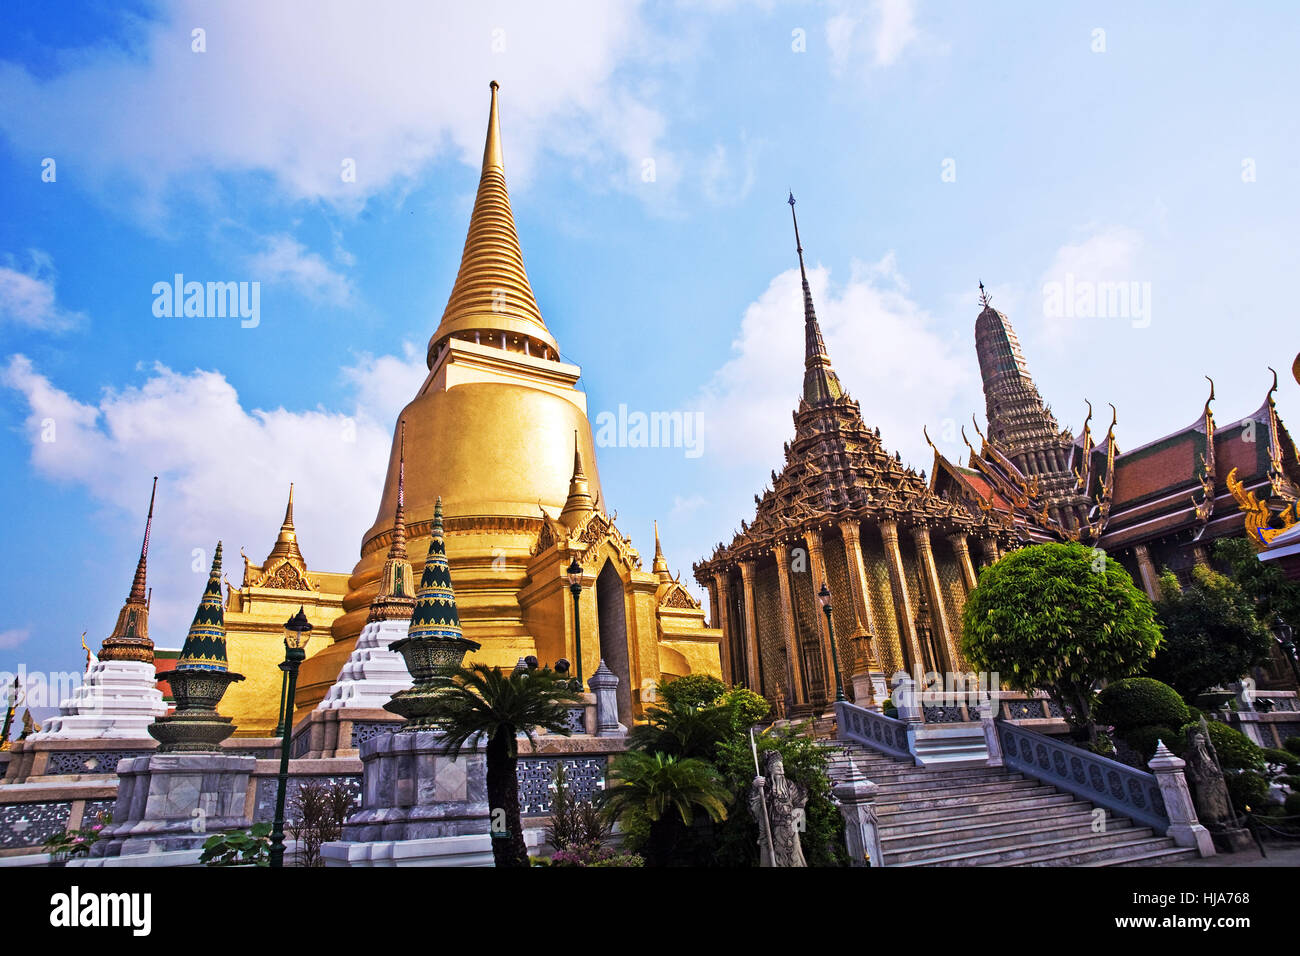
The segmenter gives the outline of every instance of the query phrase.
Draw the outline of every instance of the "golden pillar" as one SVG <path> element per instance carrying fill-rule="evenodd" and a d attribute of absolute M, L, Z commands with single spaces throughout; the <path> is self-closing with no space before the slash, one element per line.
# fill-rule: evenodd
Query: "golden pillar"
<path fill-rule="evenodd" d="M 839 527 L 843 538 L 848 566 L 848 574 L 856 621 L 856 629 L 852 637 L 866 640 L 866 661 L 868 670 L 879 669 L 879 657 L 873 643 L 877 633 L 875 625 L 866 570 L 861 548 L 860 529 L 857 520 L 850 519 L 840 522 Z"/>
<path fill-rule="evenodd" d="M 979 538 L 980 550 L 986 566 L 996 563 L 1000 556 L 996 540 L 993 538 Z"/>
<path fill-rule="evenodd" d="M 723 657 L 722 664 L 724 671 L 724 678 L 728 684 L 735 684 L 737 676 L 733 671 L 734 649 L 739 636 L 731 619 L 730 583 L 729 576 L 726 571 L 717 571 L 714 575 L 715 588 L 718 600 L 715 606 L 715 626 L 722 628 L 727 651 Z"/>
<path fill-rule="evenodd" d="M 930 539 L 930 529 L 926 526 L 917 526 L 912 529 L 913 539 L 916 546 L 923 579 L 932 609 L 933 619 L 940 638 L 939 645 L 945 659 L 943 663 L 950 673 L 956 673 L 961 670 L 960 659 L 949 624 L 947 610 Z"/>
<path fill-rule="evenodd" d="M 965 533 L 960 532 L 949 535 L 949 539 L 954 549 L 961 569 L 967 595 L 977 586 L 977 579 L 970 553 L 967 537 Z"/>
<path fill-rule="evenodd" d="M 1144 590 L 1151 601 L 1159 600 L 1160 592 L 1158 577 L 1146 544 L 1139 544 L 1134 546 L 1134 553 L 1138 564 Z"/>
<path fill-rule="evenodd" d="M 897 524 L 893 519 L 880 521 L 879 525 L 885 549 L 895 610 L 901 642 L 906 648 L 906 667 L 914 674 L 924 668 L 924 659 L 916 630 L 910 599 L 906 586 L 902 557 L 899 547 Z"/>
<path fill-rule="evenodd" d="M 804 536 L 809 552 L 809 560 L 814 596 L 819 591 L 822 584 L 827 582 L 821 534 L 815 530 L 806 530 Z M 825 616 L 819 604 L 816 607 L 817 631 L 825 662 L 829 700 L 835 700 L 835 670 L 829 637 L 822 626 Z"/>
<path fill-rule="evenodd" d="M 756 624 L 754 577 L 755 564 L 753 559 L 745 559 L 740 561 L 743 591 L 744 630 L 745 636 L 745 655 L 749 688 L 757 693 L 763 693 L 759 664 L 759 651 Z"/>
<path fill-rule="evenodd" d="M 1206 568 L 1210 568 L 1209 556 L 1206 547 L 1200 543 L 1193 547 L 1193 555 L 1195 564 Z"/>
<path fill-rule="evenodd" d="M 775 555 L 777 563 L 782 633 L 789 663 L 789 674 L 788 678 L 791 682 L 791 699 L 800 704 L 807 702 L 806 692 L 803 681 L 802 668 L 795 635 L 794 607 L 790 579 L 790 550 L 788 544 L 778 542 L 775 546 Z"/>

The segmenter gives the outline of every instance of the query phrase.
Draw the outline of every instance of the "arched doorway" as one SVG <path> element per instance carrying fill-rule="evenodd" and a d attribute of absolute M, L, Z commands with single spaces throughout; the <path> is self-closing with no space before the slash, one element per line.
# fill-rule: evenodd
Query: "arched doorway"
<path fill-rule="evenodd" d="M 596 592 L 598 616 L 600 653 L 606 665 L 618 678 L 617 696 L 619 721 L 629 728 L 633 725 L 632 703 L 625 600 L 623 582 L 610 561 L 606 561 L 596 580 Z"/>

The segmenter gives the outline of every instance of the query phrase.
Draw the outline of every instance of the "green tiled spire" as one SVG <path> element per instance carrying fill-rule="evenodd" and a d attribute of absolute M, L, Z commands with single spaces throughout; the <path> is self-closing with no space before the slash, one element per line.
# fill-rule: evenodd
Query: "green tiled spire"
<path fill-rule="evenodd" d="M 181 652 L 175 666 L 176 670 L 228 671 L 223 605 L 221 593 L 221 562 L 222 546 L 220 540 L 217 545 L 209 577 Z"/>
<path fill-rule="evenodd" d="M 430 544 L 408 631 L 408 638 L 463 638 L 453 591 L 443 532 L 443 516 L 441 498 L 437 498 L 430 538 Z"/>

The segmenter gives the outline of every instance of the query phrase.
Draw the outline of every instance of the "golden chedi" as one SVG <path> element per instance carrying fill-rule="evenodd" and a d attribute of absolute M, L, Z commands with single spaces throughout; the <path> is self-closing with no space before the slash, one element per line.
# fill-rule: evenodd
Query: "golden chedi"
<path fill-rule="evenodd" d="M 445 516 L 446 545 L 465 637 L 483 645 L 473 660 L 512 667 L 521 656 L 536 655 L 545 662 L 574 657 L 572 604 L 563 570 L 575 556 L 583 565 L 581 673 L 589 678 L 602 656 L 620 678 L 624 717 L 629 718 L 659 677 L 703 669 L 718 673 L 717 632 L 704 627 L 699 604 L 688 598 L 698 618 L 692 625 L 675 622 L 668 641 L 661 641 L 657 575 L 641 570 L 640 557 L 604 511 L 584 393 L 576 388 L 581 369 L 561 360 L 558 343 L 547 328 L 527 277 L 506 187 L 494 81 L 480 181 L 457 278 L 427 352 L 428 375 L 415 398 L 401 412 L 406 441 L 405 508 L 411 555 L 427 553 L 436 500 L 441 495 Z M 334 644 L 304 663 L 298 695 L 299 717 L 320 701 L 337 677 L 370 613 L 389 549 L 398 490 L 400 456 L 396 433 L 375 524 L 365 533 L 340 616 L 332 627 Z"/>

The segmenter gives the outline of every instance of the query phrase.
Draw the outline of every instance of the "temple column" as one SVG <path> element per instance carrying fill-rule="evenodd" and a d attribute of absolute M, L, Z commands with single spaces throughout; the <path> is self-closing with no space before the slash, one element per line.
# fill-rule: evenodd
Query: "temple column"
<path fill-rule="evenodd" d="M 960 657 L 949 624 L 948 615 L 930 539 L 930 530 L 926 525 L 912 528 L 913 539 L 917 548 L 919 561 L 931 605 L 934 621 L 941 639 L 939 643 L 945 658 L 944 664 L 948 672 L 955 674 L 961 670 Z"/>
<path fill-rule="evenodd" d="M 802 704 L 808 702 L 803 680 L 801 661 L 796 642 L 794 614 L 790 576 L 790 549 L 786 543 L 782 542 L 775 545 L 774 551 L 777 564 L 782 635 L 787 654 L 788 666 L 788 679 L 791 683 L 790 694 L 795 703 Z"/>
<path fill-rule="evenodd" d="M 743 559 L 739 563 L 742 578 L 744 622 L 744 641 L 748 688 L 759 694 L 763 694 L 759 665 L 759 653 L 756 623 L 754 580 L 755 563 L 753 559 Z"/>
<path fill-rule="evenodd" d="M 999 552 L 996 539 L 992 538 L 979 538 L 978 540 L 982 556 L 987 566 L 995 563 L 999 558 Z"/>
<path fill-rule="evenodd" d="M 1196 544 L 1193 549 L 1193 553 L 1194 563 L 1203 567 L 1207 568 L 1211 567 L 1207 550 L 1205 546 L 1201 544 Z"/>
<path fill-rule="evenodd" d="M 901 552 L 899 548 L 897 524 L 894 520 L 882 520 L 879 524 L 886 555 L 899 634 L 906 651 L 906 667 L 911 673 L 923 672 L 925 659 L 920 646 L 909 595 L 906 586 Z"/>
<path fill-rule="evenodd" d="M 726 571 L 716 571 L 714 575 L 715 589 L 719 598 L 716 607 L 717 626 L 721 627 L 727 649 L 723 662 L 725 680 L 730 684 L 734 684 L 737 678 L 732 665 L 736 643 L 740 639 L 730 618 L 730 581 Z"/>
<path fill-rule="evenodd" d="M 873 707 L 875 696 L 870 674 L 881 671 L 880 659 L 874 643 L 877 634 L 870 599 L 870 593 L 861 546 L 859 525 L 856 518 L 839 523 L 847 559 L 849 581 L 853 599 L 857 626 L 853 636 L 856 647 L 858 641 L 865 640 L 866 658 L 863 663 L 867 676 L 864 687 L 870 699 L 866 701 L 856 701 L 858 687 L 861 682 L 855 674 L 850 674 L 850 679 L 854 686 L 856 702 Z"/>
<path fill-rule="evenodd" d="M 818 593 L 822 584 L 827 582 L 821 534 L 815 530 L 805 530 L 804 535 L 809 552 L 809 558 L 814 596 Z M 819 602 L 815 606 L 819 644 L 823 652 L 827 677 L 827 686 L 832 689 L 828 698 L 835 701 L 835 669 L 831 651 L 830 640 L 823 627 L 825 616 Z"/>
<path fill-rule="evenodd" d="M 1158 578 L 1146 544 L 1136 544 L 1133 549 L 1138 564 L 1144 590 L 1149 598 L 1153 601 L 1159 600 L 1160 591 Z"/>
<path fill-rule="evenodd" d="M 977 579 L 971 557 L 966 533 L 957 532 L 949 536 L 949 540 L 955 551 L 961 569 L 966 590 L 968 594 L 977 587 Z"/>

